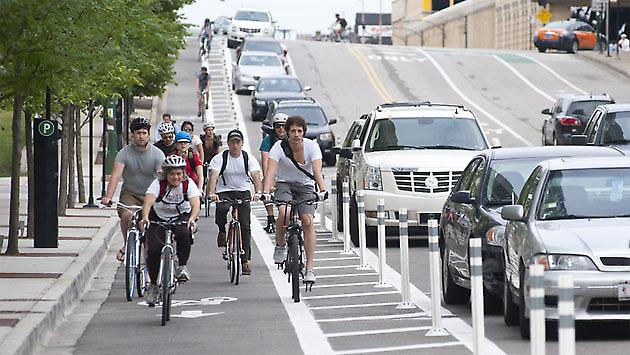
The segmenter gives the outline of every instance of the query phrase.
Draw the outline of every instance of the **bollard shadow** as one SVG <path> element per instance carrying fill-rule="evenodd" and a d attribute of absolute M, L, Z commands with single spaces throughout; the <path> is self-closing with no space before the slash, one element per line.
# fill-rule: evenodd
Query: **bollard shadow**
<path fill-rule="evenodd" d="M 576 341 L 585 342 L 608 340 L 630 339 L 630 321 L 575 321 L 575 333 Z M 546 334 L 547 340 L 558 341 L 558 328 L 557 321 L 546 321 Z"/>
<path fill-rule="evenodd" d="M 428 239 L 425 237 L 419 237 L 409 236 L 409 247 L 428 247 Z M 395 248 L 400 247 L 399 239 L 393 236 L 388 235 L 386 239 L 386 243 L 387 247 L 393 247 L 391 248 L 397 247 Z"/>

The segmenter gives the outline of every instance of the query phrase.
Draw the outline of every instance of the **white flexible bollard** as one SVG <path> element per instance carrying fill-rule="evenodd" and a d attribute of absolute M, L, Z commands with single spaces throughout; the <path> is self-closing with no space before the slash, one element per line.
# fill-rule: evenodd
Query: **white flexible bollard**
<path fill-rule="evenodd" d="M 469 242 L 470 268 L 471 280 L 471 299 L 472 315 L 473 337 L 473 353 L 476 355 L 485 354 L 484 347 L 485 340 L 484 319 L 483 283 L 481 248 L 481 238 L 471 238 Z"/>
<path fill-rule="evenodd" d="M 357 193 L 357 207 L 358 219 L 357 217 L 358 224 L 359 238 L 360 264 L 357 270 L 368 270 L 370 269 L 369 265 L 365 262 L 366 248 L 365 211 L 365 207 L 364 196 L 365 194 L 363 190 L 359 190 Z"/>
<path fill-rule="evenodd" d="M 321 201 L 318 203 L 319 223 L 319 228 L 318 232 L 326 232 L 328 231 L 326 227 L 325 218 L 326 214 L 325 209 L 325 201 Z"/>
<path fill-rule="evenodd" d="M 400 309 L 410 309 L 415 307 L 410 300 L 410 288 L 409 265 L 409 256 L 408 233 L 408 229 L 407 208 L 400 208 L 399 213 L 400 249 L 401 261 L 401 303 L 395 308 Z"/>
<path fill-rule="evenodd" d="M 530 290 L 529 298 L 530 318 L 530 347 L 532 355 L 545 355 L 545 326 L 544 303 L 544 269 L 543 265 L 535 264 L 530 266 L 529 270 Z"/>
<path fill-rule="evenodd" d="M 574 283 L 571 275 L 560 275 L 558 279 L 558 337 L 559 355 L 575 355 L 575 343 L 574 298 L 573 291 Z"/>
<path fill-rule="evenodd" d="M 380 198 L 382 199 L 378 199 L 377 206 L 377 223 L 378 245 L 378 281 L 375 287 L 380 288 L 391 287 L 388 283 L 383 280 L 383 267 L 386 263 L 386 250 L 385 227 L 385 212 L 384 199 Z"/>
<path fill-rule="evenodd" d="M 332 225 L 331 236 L 327 242 L 335 242 L 339 241 L 338 236 L 338 232 L 337 228 L 338 222 L 338 215 L 337 210 L 338 212 L 337 199 L 337 183 L 336 179 L 331 179 L 331 192 L 332 214 Z"/>
<path fill-rule="evenodd" d="M 441 310 L 441 283 L 440 262 L 439 249 L 438 222 L 434 219 L 429 219 L 428 224 L 429 250 L 430 268 L 430 283 L 432 307 L 431 311 L 432 321 L 432 328 L 426 334 L 426 336 L 447 336 L 448 332 L 442 327 Z"/>
<path fill-rule="evenodd" d="M 344 181 L 342 185 L 343 195 L 343 201 L 342 199 L 343 207 L 343 239 L 344 247 L 342 253 L 343 254 L 347 255 L 354 254 L 350 248 L 350 206 L 349 185 L 348 181 Z"/>

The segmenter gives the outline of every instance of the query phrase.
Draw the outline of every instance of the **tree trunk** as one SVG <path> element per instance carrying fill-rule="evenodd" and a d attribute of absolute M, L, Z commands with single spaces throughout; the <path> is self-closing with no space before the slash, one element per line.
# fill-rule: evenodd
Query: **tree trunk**
<path fill-rule="evenodd" d="M 75 148 L 76 154 L 76 168 L 77 176 L 78 198 L 79 202 L 83 204 L 86 203 L 85 184 L 84 179 L 83 164 L 82 153 L 81 130 L 81 110 L 77 108 L 77 115 L 75 123 L 75 131 L 76 141 Z"/>
<path fill-rule="evenodd" d="M 69 104 L 64 104 L 62 119 L 62 129 L 61 152 L 61 164 L 59 184 L 58 216 L 65 216 L 68 203 L 68 187 L 69 165 L 69 154 L 70 148 L 69 146 L 73 136 L 71 134 L 73 123 L 72 106 Z"/>
<path fill-rule="evenodd" d="M 20 188 L 21 136 L 21 116 L 24 97 L 16 93 L 14 98 L 12 124 L 12 141 L 11 186 L 10 208 L 8 246 L 6 254 L 14 255 L 19 254 L 18 241 L 19 206 Z"/>
<path fill-rule="evenodd" d="M 25 111 L 25 140 L 28 176 L 28 193 L 27 216 L 27 238 L 34 238 L 35 232 L 35 225 L 34 220 L 35 214 L 34 197 L 35 199 L 34 182 L 34 153 L 32 119 L 32 113 L 29 111 Z"/>
<path fill-rule="evenodd" d="M 76 191 L 75 168 L 75 124 L 78 108 L 73 105 L 71 111 L 71 120 L 69 126 L 70 128 L 68 137 L 69 141 L 68 145 L 69 147 L 67 154 L 68 164 L 68 208 L 74 208 L 76 200 Z"/>

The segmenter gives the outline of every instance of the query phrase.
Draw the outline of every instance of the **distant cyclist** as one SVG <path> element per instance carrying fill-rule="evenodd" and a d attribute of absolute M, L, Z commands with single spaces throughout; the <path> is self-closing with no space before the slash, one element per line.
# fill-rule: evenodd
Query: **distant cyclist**
<path fill-rule="evenodd" d="M 139 116 L 133 120 L 130 125 L 132 136 L 132 142 L 117 153 L 109 181 L 106 194 L 102 198 L 103 205 L 109 205 L 119 182 L 122 176 L 123 182 L 120 192 L 119 201 L 126 205 L 143 205 L 147 189 L 161 169 L 165 157 L 161 150 L 149 143 L 151 126 L 149 120 Z M 118 211 L 123 240 L 125 244 L 127 230 L 132 217 L 132 211 L 119 207 Z M 125 255 L 125 245 L 116 254 L 117 260 L 123 262 Z"/>
<path fill-rule="evenodd" d="M 199 110 L 198 111 L 198 117 L 201 117 L 202 113 L 201 110 L 205 108 L 207 111 L 208 107 L 209 94 L 210 84 L 210 80 L 211 78 L 208 72 L 206 67 L 201 67 L 201 70 L 197 77 L 195 85 L 196 89 L 198 105 Z M 205 97 L 205 106 L 202 106 L 202 101 Z"/>
<path fill-rule="evenodd" d="M 213 158 L 210 164 L 211 173 L 209 183 L 209 190 L 208 197 L 214 201 L 221 199 L 251 199 L 251 182 L 253 182 L 256 193 L 254 200 L 258 199 L 262 190 L 261 171 L 258 161 L 242 150 L 243 144 L 243 133 L 238 130 L 233 130 L 228 133 L 227 139 L 228 149 L 217 155 Z M 241 260 L 243 275 L 251 275 L 251 270 L 248 262 L 251 258 L 251 237 L 250 218 L 251 210 L 249 202 L 238 206 L 238 216 L 241 227 L 241 232 L 244 254 Z M 217 244 L 219 248 L 225 248 L 227 241 L 225 227 L 227 220 L 227 215 L 230 205 L 218 203 L 216 207 L 215 223 L 218 227 Z"/>
<path fill-rule="evenodd" d="M 192 139 L 191 135 L 182 131 L 177 134 L 175 139 L 176 141 L 177 149 L 172 154 L 180 156 L 186 161 L 186 174 L 197 186 L 200 191 L 202 191 L 203 181 L 203 166 L 198 154 L 192 151 L 190 147 Z"/>
<path fill-rule="evenodd" d="M 318 144 L 312 140 L 304 138 L 308 125 L 302 116 L 292 116 L 287 119 L 286 124 L 288 139 L 279 141 L 274 144 L 269 153 L 269 160 L 264 183 L 263 194 L 268 195 L 275 183 L 276 190 L 274 196 L 276 201 L 284 201 L 288 202 L 293 200 L 302 201 L 316 198 L 321 201 L 327 198 L 322 170 L 322 154 Z M 306 272 L 304 276 L 304 282 L 315 282 L 316 277 L 313 271 L 316 240 L 313 218 L 315 210 L 315 204 L 301 204 L 297 208 L 304 232 L 304 246 L 306 253 Z M 278 219 L 276 225 L 276 247 L 274 253 L 274 262 L 281 263 L 286 259 L 286 242 L 284 236 L 283 222 L 285 218 L 286 207 L 280 207 Z M 315 193 L 315 184 L 319 187 L 320 194 Z"/>
<path fill-rule="evenodd" d="M 194 124 L 190 121 L 183 121 L 181 125 L 181 130 L 190 134 L 192 139 L 191 143 L 191 147 L 192 151 L 198 154 L 202 163 L 204 160 L 204 153 L 201 138 L 194 133 Z"/>
<path fill-rule="evenodd" d="M 171 123 L 163 122 L 158 126 L 158 131 L 161 137 L 159 141 L 153 144 L 157 147 L 163 152 L 165 156 L 170 154 L 176 150 L 176 145 L 174 140 L 175 136 L 175 132 L 174 127 Z"/>
<path fill-rule="evenodd" d="M 180 281 L 189 281 L 190 273 L 187 268 L 187 262 L 190 256 L 191 242 L 191 231 L 197 227 L 195 223 L 199 214 L 201 193 L 187 176 L 185 171 L 186 163 L 182 157 L 175 155 L 170 155 L 162 162 L 162 176 L 152 182 L 146 192 L 146 197 L 143 203 L 141 228 L 145 229 L 146 225 L 149 225 L 145 235 L 148 249 L 146 258 L 149 275 L 152 285 L 147 295 L 147 303 L 151 306 L 155 305 L 159 291 L 157 283 L 162 248 L 165 242 L 165 229 L 157 224 L 151 224 L 150 221 L 171 222 L 185 221 L 187 225 L 174 227 L 174 239 L 176 243 L 178 266 L 175 277 Z"/>
<path fill-rule="evenodd" d="M 213 23 L 210 19 L 206 18 L 200 32 L 198 38 L 200 41 L 200 49 L 203 56 L 209 53 L 211 48 L 211 44 L 213 33 L 212 29 Z"/>
<path fill-rule="evenodd" d="M 207 166 L 210 162 L 214 156 L 221 152 L 223 148 L 222 145 L 221 138 L 213 132 L 215 128 L 212 123 L 208 122 L 203 125 L 204 133 L 200 136 L 202 143 L 204 154 L 204 159 L 203 163 Z M 206 174 L 208 170 L 204 169 L 204 178 L 207 178 Z"/>
<path fill-rule="evenodd" d="M 338 27 L 335 31 L 336 36 L 337 40 L 341 40 L 342 36 L 345 31 L 347 26 L 347 22 L 345 18 L 341 17 L 339 14 L 335 14 L 336 22 L 335 20 L 335 25 L 338 25 Z"/>
<path fill-rule="evenodd" d="M 263 171 L 263 176 L 266 177 L 269 157 L 269 152 L 274 144 L 279 140 L 285 139 L 286 135 L 285 125 L 289 115 L 282 113 L 276 113 L 272 118 L 273 133 L 265 136 L 262 141 L 259 150 L 261 154 L 261 159 Z M 267 233 L 274 233 L 276 229 L 275 226 L 276 221 L 274 217 L 273 204 L 270 203 L 265 206 L 267 214 L 267 226 L 264 228 Z"/>

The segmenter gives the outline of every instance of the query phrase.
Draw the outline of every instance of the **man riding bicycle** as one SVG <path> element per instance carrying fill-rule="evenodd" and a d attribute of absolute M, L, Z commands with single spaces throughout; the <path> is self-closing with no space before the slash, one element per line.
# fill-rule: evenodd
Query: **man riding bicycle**
<path fill-rule="evenodd" d="M 163 152 L 165 156 L 169 155 L 177 149 L 174 139 L 175 139 L 175 132 L 174 125 L 169 122 L 163 122 L 158 125 L 158 131 L 162 139 L 157 142 L 153 144 Z"/>
<path fill-rule="evenodd" d="M 346 29 L 347 25 L 347 21 L 342 17 L 338 14 L 334 14 L 336 19 L 334 25 L 338 25 L 339 26 L 335 31 L 337 41 L 341 40 L 342 36 Z"/>
<path fill-rule="evenodd" d="M 103 205 L 109 205 L 121 176 L 123 181 L 120 193 L 119 201 L 126 205 L 142 205 L 144 201 L 146 190 L 161 169 L 165 156 L 160 149 L 149 143 L 151 126 L 149 120 L 139 116 L 131 122 L 130 127 L 132 134 L 132 142 L 117 153 L 105 196 L 101 197 Z M 123 239 L 125 243 L 128 228 L 132 218 L 132 211 L 119 207 L 118 212 Z M 125 251 L 124 243 L 116 257 L 119 262 L 124 261 Z"/>
<path fill-rule="evenodd" d="M 254 200 L 258 200 L 262 186 L 261 179 L 261 170 L 257 160 L 253 157 L 248 156 L 247 152 L 243 151 L 243 133 L 238 130 L 233 130 L 228 133 L 227 139 L 228 149 L 217 155 L 210 162 L 209 198 L 214 201 L 223 200 L 247 200 L 251 198 L 250 188 L 253 181 L 256 193 Z M 241 234 L 244 252 L 241 261 L 243 275 L 251 275 L 251 270 L 248 262 L 251 258 L 251 239 L 250 216 L 251 209 L 249 201 L 238 205 L 238 217 L 241 227 Z M 218 227 L 217 243 L 219 248 L 224 248 L 227 242 L 225 227 L 227 220 L 227 215 L 230 205 L 218 203 L 216 207 L 215 223 Z"/>
<path fill-rule="evenodd" d="M 210 76 L 208 72 L 206 67 L 201 67 L 201 72 L 197 77 L 195 85 L 196 85 L 196 89 L 198 106 L 198 117 L 202 116 L 201 110 L 208 109 L 208 105 L 210 85 Z M 205 98 L 205 107 L 203 104 Z"/>
<path fill-rule="evenodd" d="M 263 171 L 263 177 L 267 177 L 267 169 L 269 157 L 269 152 L 271 148 L 277 141 L 286 138 L 285 124 L 289 116 L 283 113 L 276 113 L 272 118 L 273 133 L 266 135 L 262 141 L 259 150 L 261 154 L 261 158 Z M 275 224 L 276 222 L 274 217 L 273 206 L 272 204 L 266 204 L 267 220 L 267 224 L 264 230 L 268 233 L 275 233 Z"/>
<path fill-rule="evenodd" d="M 211 48 L 211 42 L 213 34 L 212 28 L 213 22 L 208 18 L 206 18 L 199 34 L 198 38 L 200 41 L 200 49 L 203 56 L 209 53 Z"/>
<path fill-rule="evenodd" d="M 274 195 L 275 201 L 302 201 L 312 199 L 324 200 L 327 196 L 322 171 L 322 155 L 318 144 L 310 139 L 303 139 L 308 127 L 305 120 L 302 116 L 292 116 L 287 119 L 286 124 L 288 139 L 276 142 L 269 152 L 269 160 L 264 183 L 263 194 L 268 195 L 275 183 L 276 190 Z M 316 277 L 313 270 L 316 240 L 313 218 L 315 210 L 315 204 L 300 204 L 297 208 L 304 232 L 304 246 L 307 258 L 304 282 L 315 282 Z M 286 207 L 282 206 L 279 209 L 279 215 L 276 225 L 276 245 L 274 253 L 274 262 L 280 264 L 286 259 L 286 241 L 284 237 L 285 232 L 283 224 L 286 213 Z M 320 193 L 316 195 L 315 190 L 316 183 L 319 189 Z"/>
<path fill-rule="evenodd" d="M 186 222 L 185 226 L 175 226 L 173 230 L 174 238 L 177 244 L 176 250 L 179 266 L 176 272 L 176 278 L 183 282 L 190 280 L 190 274 L 186 266 L 190 255 L 192 235 L 190 231 L 195 229 L 200 209 L 200 198 L 201 194 L 196 185 L 185 175 L 186 163 L 183 158 L 177 155 L 170 155 L 163 160 L 162 167 L 162 176 L 154 180 L 147 190 L 142 212 L 141 228 L 146 230 L 145 239 L 148 247 L 146 261 L 152 287 L 148 290 L 147 303 L 151 306 L 155 305 L 159 292 L 157 284 L 162 247 L 164 246 L 166 236 L 164 228 L 156 224 L 151 224 L 150 221 L 169 222 Z"/>

